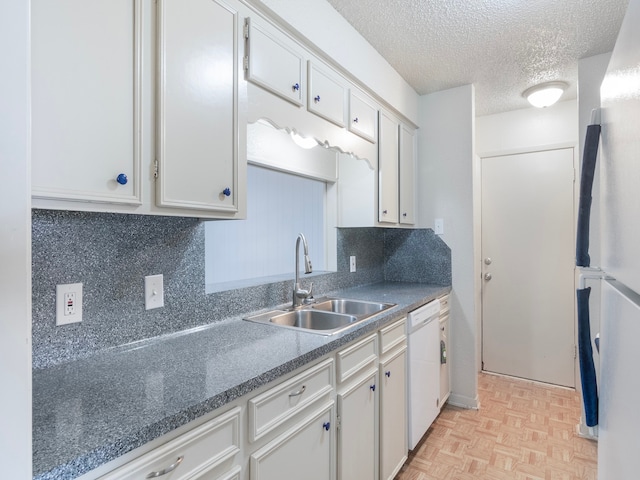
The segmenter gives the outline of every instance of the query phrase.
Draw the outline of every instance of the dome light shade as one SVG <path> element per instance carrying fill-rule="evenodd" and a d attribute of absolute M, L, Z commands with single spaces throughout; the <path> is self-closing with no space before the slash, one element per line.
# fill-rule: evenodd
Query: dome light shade
<path fill-rule="evenodd" d="M 558 101 L 562 95 L 564 91 L 568 86 L 565 82 L 549 82 L 541 84 L 529 88 L 523 92 L 523 95 L 534 107 L 541 108 L 547 107 L 552 105 Z"/>

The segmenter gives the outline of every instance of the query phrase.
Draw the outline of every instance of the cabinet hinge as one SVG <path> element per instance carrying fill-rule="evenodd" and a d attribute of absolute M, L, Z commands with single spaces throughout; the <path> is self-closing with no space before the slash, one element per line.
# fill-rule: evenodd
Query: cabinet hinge
<path fill-rule="evenodd" d="M 338 415 L 336 419 L 336 428 L 339 429 L 341 428 L 341 417 Z"/>
<path fill-rule="evenodd" d="M 154 162 L 154 171 L 153 175 L 154 179 L 157 179 L 158 177 L 158 163 L 157 158 Z"/>
<path fill-rule="evenodd" d="M 249 39 L 249 29 L 250 19 L 246 17 L 245 22 L 243 28 L 243 34 L 245 39 Z"/>
<path fill-rule="evenodd" d="M 249 57 L 247 56 L 246 55 L 243 59 L 243 66 L 244 70 L 248 71 L 249 67 Z"/>
<path fill-rule="evenodd" d="M 573 355 L 574 361 L 577 357 L 577 345 L 573 345 Z"/>

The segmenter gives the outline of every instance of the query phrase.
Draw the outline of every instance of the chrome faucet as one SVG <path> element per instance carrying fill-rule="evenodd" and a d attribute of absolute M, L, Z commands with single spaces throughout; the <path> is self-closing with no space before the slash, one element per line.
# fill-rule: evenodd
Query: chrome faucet
<path fill-rule="evenodd" d="M 293 298 L 292 307 L 295 309 L 300 307 L 304 303 L 311 303 L 313 298 L 312 295 L 313 283 L 310 284 L 309 290 L 301 289 L 299 281 L 299 253 L 300 239 L 303 243 L 304 254 L 305 274 L 312 273 L 312 265 L 308 253 L 308 247 L 306 239 L 302 233 L 297 236 L 295 252 L 295 281 L 293 291 Z"/>

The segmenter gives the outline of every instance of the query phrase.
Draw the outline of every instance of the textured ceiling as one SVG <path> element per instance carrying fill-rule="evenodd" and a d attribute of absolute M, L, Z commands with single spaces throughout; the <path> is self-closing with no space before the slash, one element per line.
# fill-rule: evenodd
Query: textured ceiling
<path fill-rule="evenodd" d="M 529 107 L 521 94 L 526 88 L 545 81 L 561 80 L 571 84 L 561 100 L 575 98 L 579 59 L 611 51 L 629 0 L 327 0 L 399 73 L 421 95 L 471 83 L 475 85 L 476 115 L 483 115 Z"/>

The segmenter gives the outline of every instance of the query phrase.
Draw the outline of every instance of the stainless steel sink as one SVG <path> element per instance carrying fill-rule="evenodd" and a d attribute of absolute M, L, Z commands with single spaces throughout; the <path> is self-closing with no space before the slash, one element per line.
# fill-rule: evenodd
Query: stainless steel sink
<path fill-rule="evenodd" d="M 325 311 L 308 309 L 304 309 L 287 312 L 270 318 L 270 322 L 279 325 L 315 330 L 331 330 L 349 325 L 358 320 L 356 316 L 339 314 Z"/>
<path fill-rule="evenodd" d="M 360 316 L 365 315 L 367 316 L 375 314 L 385 310 L 394 305 L 389 304 L 345 299 L 329 299 L 312 305 L 311 308 L 315 310 L 327 311 L 350 315 Z"/>
<path fill-rule="evenodd" d="M 295 329 L 323 335 L 332 335 L 343 331 L 396 305 L 394 304 L 371 302 L 338 298 L 329 298 L 325 297 L 319 299 L 314 303 L 295 310 L 275 310 L 245 318 L 249 321 L 268 324 L 285 328 Z"/>

